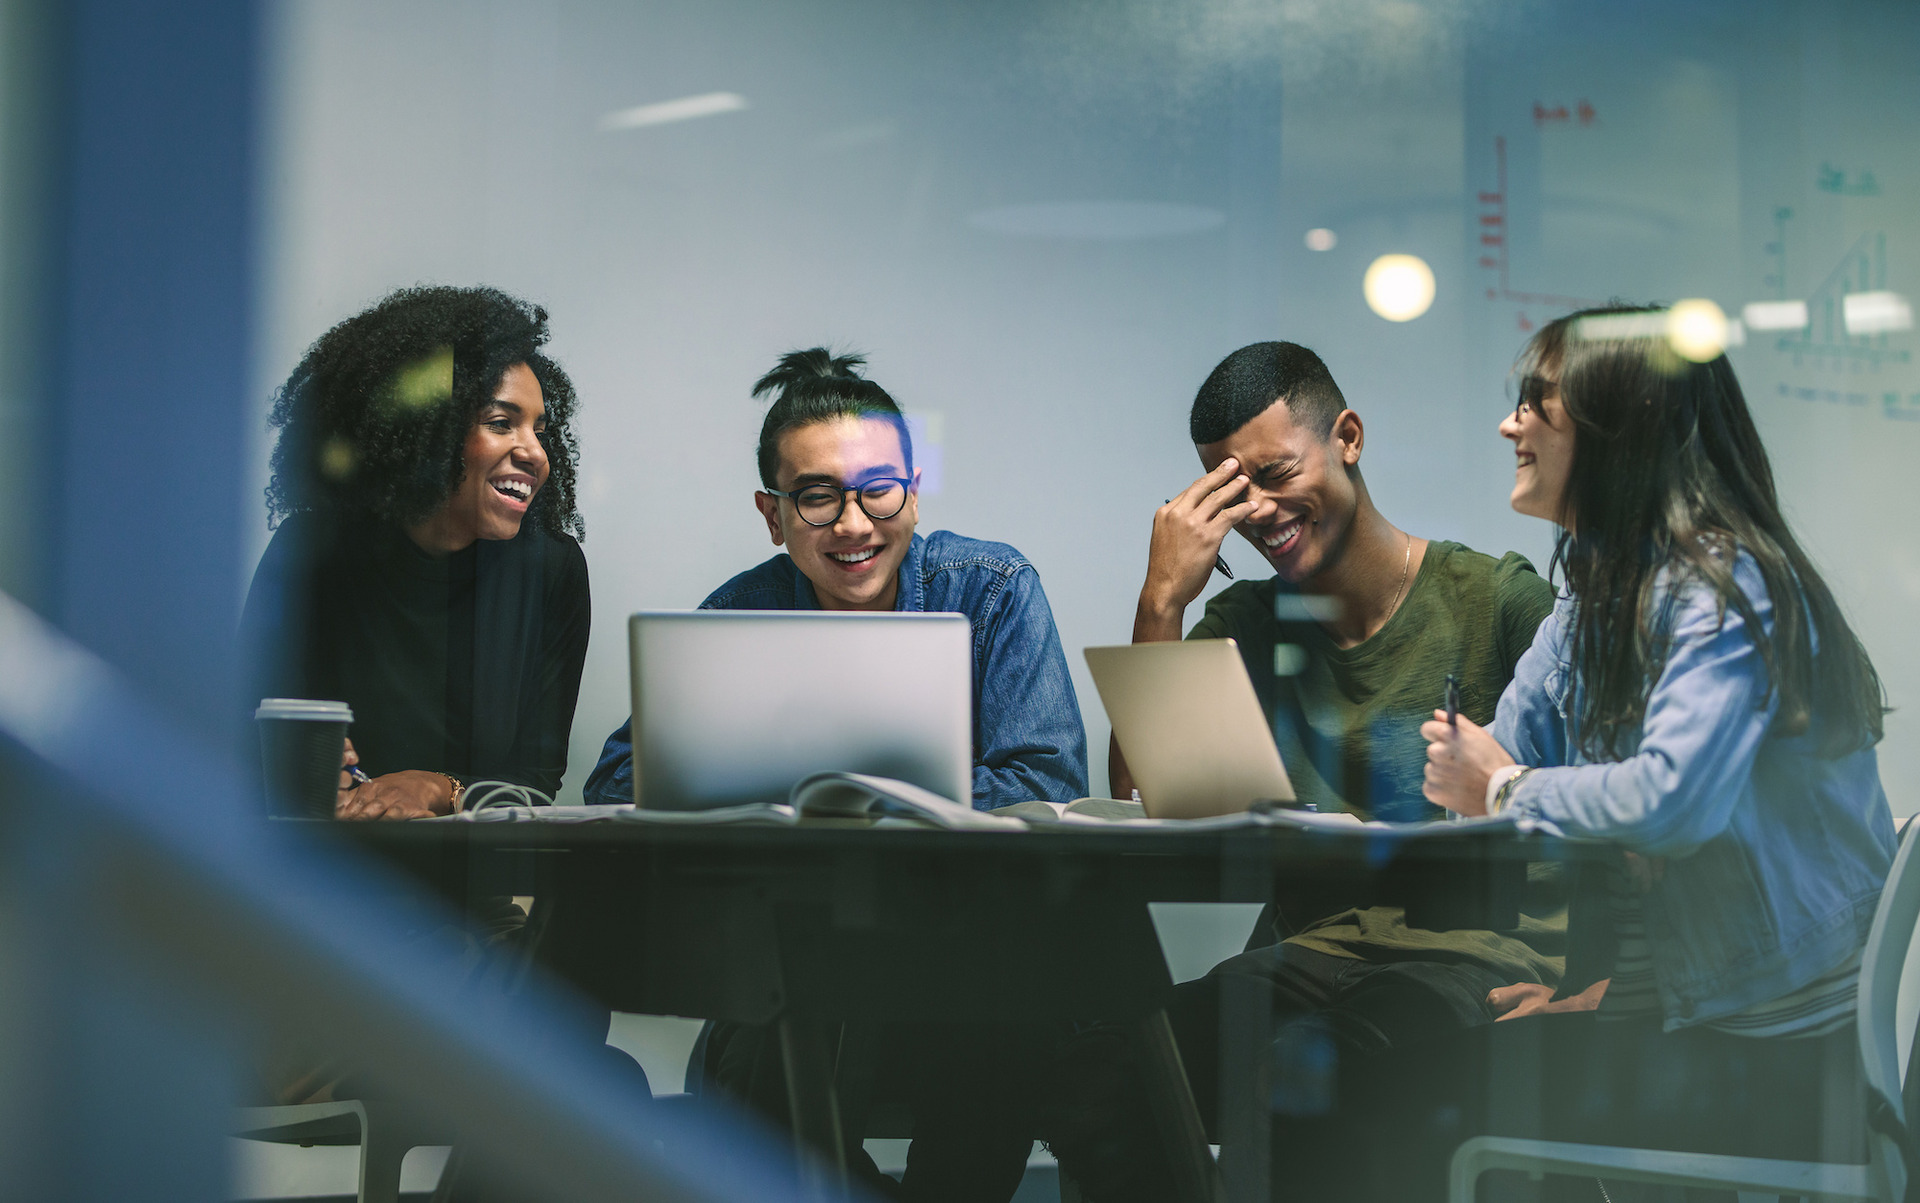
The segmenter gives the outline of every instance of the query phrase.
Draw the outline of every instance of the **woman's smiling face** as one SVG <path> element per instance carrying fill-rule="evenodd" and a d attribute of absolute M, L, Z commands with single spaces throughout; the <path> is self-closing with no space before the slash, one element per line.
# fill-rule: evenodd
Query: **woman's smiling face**
<path fill-rule="evenodd" d="M 1575 430 L 1561 400 L 1558 382 L 1532 375 L 1522 382 L 1520 403 L 1499 425 L 1500 434 L 1514 443 L 1516 458 L 1516 476 L 1511 498 L 1512 509 L 1520 513 L 1557 522 L 1571 529 L 1573 516 L 1563 510 L 1575 444 Z"/>
<path fill-rule="evenodd" d="M 442 553 L 462 550 L 477 539 L 510 540 L 518 535 L 533 498 L 546 482 L 551 465 L 541 437 L 547 423 L 540 382 L 527 364 L 520 363 L 508 368 L 467 434 L 463 450 L 464 475 L 451 497 L 434 514 L 409 529 L 417 544 L 430 551 Z"/>

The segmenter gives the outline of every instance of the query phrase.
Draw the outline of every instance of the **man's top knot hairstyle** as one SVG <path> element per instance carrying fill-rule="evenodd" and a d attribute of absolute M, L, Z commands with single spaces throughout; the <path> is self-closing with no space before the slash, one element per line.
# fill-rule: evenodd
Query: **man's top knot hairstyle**
<path fill-rule="evenodd" d="M 1198 390 L 1190 414 L 1190 436 L 1196 445 L 1214 444 L 1227 438 L 1278 401 L 1285 401 L 1292 421 L 1320 436 L 1329 435 L 1339 414 L 1347 408 L 1344 397 L 1323 361 L 1310 349 L 1290 342 L 1270 341 L 1246 345 L 1221 361 Z"/>
<path fill-rule="evenodd" d="M 827 348 L 819 347 L 789 352 L 753 386 L 752 397 L 759 398 L 771 392 L 776 396 L 766 415 L 758 443 L 758 466 L 764 488 L 776 488 L 780 436 L 791 430 L 844 417 L 876 417 L 891 422 L 897 430 L 905 460 L 903 467 L 910 478 L 912 473 L 912 446 L 901 409 L 882 387 L 855 372 L 866 363 L 865 356 L 856 353 L 834 356 Z"/>
<path fill-rule="evenodd" d="M 396 290 L 365 311 L 340 323 L 316 340 L 276 395 L 270 421 L 280 432 L 272 457 L 267 497 L 270 525 L 301 511 L 409 525 L 430 515 L 450 498 L 465 476 L 464 440 L 509 368 L 525 362 L 540 384 L 547 427 L 541 438 L 549 459 L 549 477 L 533 501 L 528 520 L 551 534 L 583 534 L 575 499 L 577 447 L 571 424 L 576 398 L 567 374 L 540 350 L 550 336 L 545 309 L 489 287 L 424 286 Z"/>

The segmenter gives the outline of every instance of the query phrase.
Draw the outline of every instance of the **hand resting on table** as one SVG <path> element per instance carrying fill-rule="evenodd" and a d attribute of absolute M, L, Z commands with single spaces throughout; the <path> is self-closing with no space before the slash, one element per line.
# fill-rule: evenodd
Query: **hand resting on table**
<path fill-rule="evenodd" d="M 360 761 L 349 739 L 345 744 L 336 799 L 335 818 L 341 820 L 399 820 L 430 817 L 450 813 L 452 787 L 447 778 L 437 773 L 418 770 L 404 770 L 379 776 L 357 786 L 347 770 Z"/>

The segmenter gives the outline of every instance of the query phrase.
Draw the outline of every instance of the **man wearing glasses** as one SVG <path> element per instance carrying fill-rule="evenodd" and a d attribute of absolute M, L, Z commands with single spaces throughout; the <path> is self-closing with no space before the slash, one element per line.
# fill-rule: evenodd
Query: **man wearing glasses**
<path fill-rule="evenodd" d="M 701 604 L 712 609 L 956 612 L 967 616 L 973 631 L 974 746 L 973 805 L 981 810 L 1038 799 L 1066 802 L 1087 794 L 1085 732 L 1060 641 L 1035 569 L 1013 548 L 944 532 L 917 535 L 919 477 L 905 420 L 889 394 L 854 371 L 864 361 L 818 348 L 790 353 L 753 390 L 778 394 L 761 429 L 758 464 L 763 487 L 753 497 L 773 544 L 787 550 L 726 582 Z M 870 1190 L 919 1201 L 1011 1198 L 1024 1172 L 1035 1124 L 1023 1116 L 1009 1067 L 1031 1059 L 1032 1029 L 893 1024 L 878 1032 L 874 1097 L 903 1099 L 914 1112 L 914 1135 L 905 1178 L 898 1186 L 875 1169 L 860 1147 L 859 1132 L 848 1132 L 848 1163 Z M 767 1026 L 718 1022 L 710 1030 L 700 1071 L 704 1080 L 780 1124 L 785 1122 L 784 1074 Z M 630 722 L 610 737 L 584 792 L 589 803 L 625 803 L 633 800 Z M 850 723 L 862 721 L 857 708 L 835 699 Z M 886 665 L 875 665 L 876 682 L 889 683 Z"/>
<path fill-rule="evenodd" d="M 718 609 L 956 612 L 967 616 L 973 631 L 974 735 L 973 806 L 983 810 L 1031 800 L 1072 801 L 1088 792 L 1084 726 L 1051 612 L 1036 571 L 1015 548 L 942 531 L 917 535 L 919 478 L 906 425 L 895 403 L 878 385 L 853 373 L 860 359 L 816 350 L 791 353 L 755 390 L 780 392 L 763 425 L 759 458 L 763 486 L 752 497 L 780 554 L 724 583 L 700 607 Z M 623 804 L 633 800 L 630 723 L 611 735 L 584 792 L 589 803 Z"/>

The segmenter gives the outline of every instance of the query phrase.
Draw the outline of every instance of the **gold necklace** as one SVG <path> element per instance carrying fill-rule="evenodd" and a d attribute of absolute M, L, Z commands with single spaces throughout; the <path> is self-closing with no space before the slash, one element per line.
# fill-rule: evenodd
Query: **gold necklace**
<path fill-rule="evenodd" d="M 1403 561 L 1403 575 L 1395 596 L 1386 616 L 1389 620 L 1396 611 L 1407 583 L 1408 573 L 1410 568 L 1411 538 L 1410 531 L 1406 535 L 1407 540 L 1406 551 Z"/>

